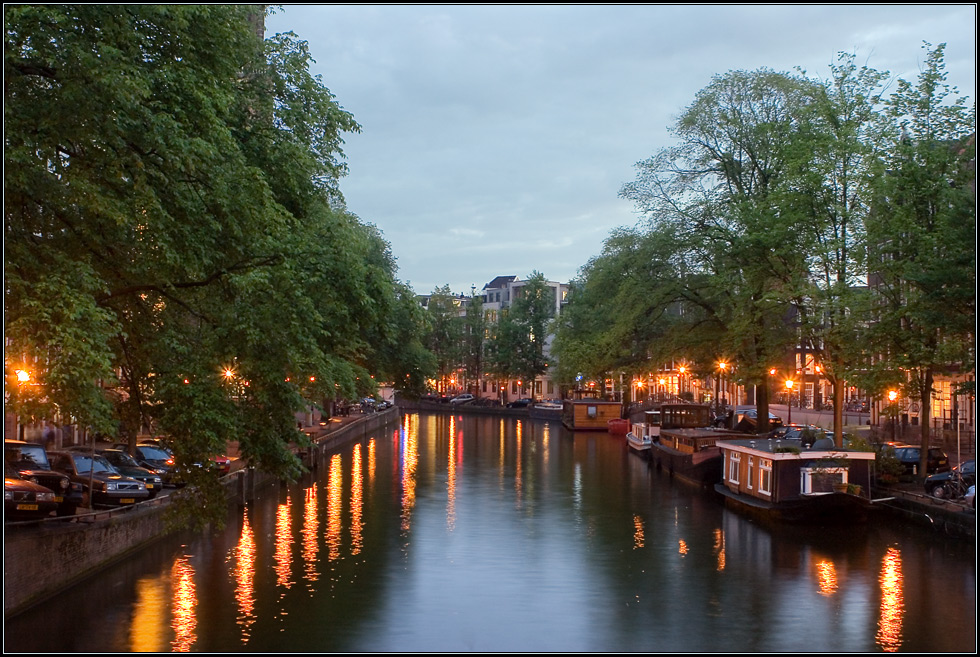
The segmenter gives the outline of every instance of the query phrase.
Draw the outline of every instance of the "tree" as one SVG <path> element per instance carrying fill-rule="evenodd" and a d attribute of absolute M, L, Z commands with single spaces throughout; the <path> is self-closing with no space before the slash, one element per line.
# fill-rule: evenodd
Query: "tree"
<path fill-rule="evenodd" d="M 27 5 L 5 8 L 5 325 L 8 372 L 20 358 L 36 363 L 38 385 L 16 389 L 10 404 L 19 412 L 67 415 L 98 432 L 114 435 L 120 418 L 132 441 L 145 424 L 170 435 L 178 462 L 198 463 L 237 439 L 243 459 L 287 478 L 302 467 L 289 446 L 304 439 L 292 415 L 311 401 L 372 392 L 374 372 L 390 375 L 426 370 L 425 356 L 411 339 L 411 359 L 399 363 L 391 344 L 419 330 L 381 234 L 345 211 L 337 180 L 344 174 L 342 135 L 360 128 L 317 77 L 310 74 L 307 45 L 287 33 L 264 41 L 256 35 L 257 7 L 226 5 Z M 202 476 L 190 489 L 202 493 L 196 511 L 220 519 L 214 482 Z"/>
<path fill-rule="evenodd" d="M 736 359 L 742 383 L 757 384 L 761 432 L 768 429 L 768 372 L 774 360 L 784 354 L 793 337 L 785 323 L 794 284 L 804 270 L 798 235 L 789 219 L 779 211 L 779 187 L 788 165 L 787 145 L 803 110 L 811 101 L 815 92 L 809 80 L 761 69 L 753 72 L 735 71 L 714 78 L 676 122 L 673 131 L 679 143 L 638 164 L 637 180 L 624 186 L 620 196 L 632 200 L 654 225 L 668 227 L 683 237 L 685 266 L 684 277 L 699 285 L 684 285 L 687 297 L 719 331 L 714 357 L 728 354 Z"/>
<path fill-rule="evenodd" d="M 454 379 L 462 364 L 463 321 L 460 316 L 459 299 L 452 293 L 448 284 L 434 290 L 429 298 L 428 305 L 429 332 L 427 338 L 427 347 L 435 355 L 439 379 L 443 381 Z"/>
<path fill-rule="evenodd" d="M 480 383 L 485 369 L 485 357 L 488 328 L 487 321 L 483 308 L 482 296 L 474 294 L 469 300 L 463 319 L 462 361 L 469 379 Z"/>
<path fill-rule="evenodd" d="M 870 187 L 872 163 L 881 146 L 874 122 L 885 75 L 867 67 L 857 69 L 853 55 L 841 53 L 828 81 L 814 81 L 813 101 L 799 117 L 797 127 L 790 136 L 787 173 L 782 180 L 781 213 L 789 217 L 801 236 L 800 247 L 808 258 L 798 285 L 794 286 L 796 308 L 802 340 L 821 367 L 821 374 L 832 384 L 835 439 L 838 446 L 843 446 L 843 412 L 845 385 L 858 359 L 859 331 L 867 316 L 865 220 L 870 207 Z"/>
<path fill-rule="evenodd" d="M 547 370 L 548 364 L 544 351 L 551 320 L 554 315 L 555 301 L 553 290 L 547 284 L 542 273 L 535 271 L 527 279 L 506 313 L 499 319 L 491 346 L 492 370 L 500 376 L 517 379 L 532 386 L 535 379 Z"/>
<path fill-rule="evenodd" d="M 975 194 L 975 108 L 968 110 L 962 97 L 945 82 L 944 43 L 934 48 L 927 42 L 925 67 L 915 85 L 901 79 L 887 101 L 884 116 L 888 148 L 875 178 L 875 199 L 869 222 L 869 246 L 873 258 L 869 269 L 874 281 L 875 319 L 867 334 L 874 359 L 868 366 L 871 384 L 900 379 L 905 372 L 907 393 L 918 398 L 921 410 L 921 472 L 926 472 L 925 460 L 929 439 L 929 413 L 935 373 L 975 370 L 976 203 Z"/>

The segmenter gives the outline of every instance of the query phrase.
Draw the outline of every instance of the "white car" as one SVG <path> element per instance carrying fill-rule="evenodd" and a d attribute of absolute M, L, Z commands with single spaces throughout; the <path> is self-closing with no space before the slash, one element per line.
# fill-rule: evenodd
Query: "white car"
<path fill-rule="evenodd" d="M 466 393 L 467 394 L 462 394 L 451 399 L 450 402 L 452 404 L 461 404 L 470 402 L 475 399 L 474 395 Z"/>

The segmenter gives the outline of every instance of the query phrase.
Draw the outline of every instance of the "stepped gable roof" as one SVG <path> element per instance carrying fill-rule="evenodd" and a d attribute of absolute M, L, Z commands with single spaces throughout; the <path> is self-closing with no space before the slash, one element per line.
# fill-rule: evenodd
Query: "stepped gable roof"
<path fill-rule="evenodd" d="M 509 283 L 518 280 L 518 276 L 498 276 L 484 286 L 483 290 L 490 289 L 497 289 L 505 287 Z"/>

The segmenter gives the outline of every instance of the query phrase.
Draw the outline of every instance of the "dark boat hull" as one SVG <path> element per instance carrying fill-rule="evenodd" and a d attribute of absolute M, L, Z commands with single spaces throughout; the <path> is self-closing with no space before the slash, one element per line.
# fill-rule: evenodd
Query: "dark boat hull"
<path fill-rule="evenodd" d="M 846 493 L 830 493 L 805 497 L 773 504 L 754 497 L 734 492 L 722 483 L 718 483 L 713 487 L 724 499 L 726 507 L 761 521 L 784 523 L 816 522 L 825 523 L 862 524 L 875 507 L 866 498 Z"/>
<path fill-rule="evenodd" d="M 663 471 L 688 483 L 702 487 L 710 487 L 721 480 L 722 470 L 722 460 L 720 450 L 716 447 L 708 447 L 694 453 L 684 453 L 667 446 L 659 442 L 654 442 L 650 450 L 650 457 L 654 465 Z"/>

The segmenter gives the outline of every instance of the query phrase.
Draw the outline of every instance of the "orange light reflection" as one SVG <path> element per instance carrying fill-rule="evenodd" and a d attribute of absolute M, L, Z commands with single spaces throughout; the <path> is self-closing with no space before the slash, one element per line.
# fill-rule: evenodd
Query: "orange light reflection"
<path fill-rule="evenodd" d="M 634 528 L 634 539 L 633 550 L 644 547 L 644 524 L 642 518 L 635 514 L 633 518 Z"/>
<path fill-rule="evenodd" d="M 724 571 L 726 563 L 725 538 L 724 532 L 720 529 L 716 529 L 714 533 L 714 548 L 717 558 L 717 565 L 716 570 L 720 572 Z"/>
<path fill-rule="evenodd" d="M 277 585 L 287 589 L 291 587 L 291 555 L 292 537 L 290 524 L 291 504 L 288 497 L 286 503 L 278 505 L 276 513 L 275 544 L 274 559 Z"/>
<path fill-rule="evenodd" d="M 838 588 L 838 579 L 835 566 L 833 562 L 824 560 L 816 563 L 818 588 L 820 595 L 829 596 L 837 592 Z"/>
<path fill-rule="evenodd" d="M 318 541 L 318 523 L 317 514 L 318 510 L 317 493 L 317 486 L 315 484 L 305 491 L 305 496 L 303 514 L 303 524 L 301 532 L 302 538 L 302 555 L 305 566 L 304 578 L 310 591 L 314 588 L 310 585 L 318 580 L 319 574 L 317 567 Z"/>
<path fill-rule="evenodd" d="M 902 643 L 902 623 L 904 612 L 903 577 L 900 551 L 893 547 L 887 550 L 882 562 L 882 566 L 879 578 L 879 583 L 881 591 L 881 603 L 879 625 L 876 635 L 876 643 L 884 652 L 895 652 L 901 649 Z"/>
<path fill-rule="evenodd" d="M 237 622 L 242 627 L 242 644 L 247 644 L 250 638 L 250 627 L 255 622 L 254 607 L 255 603 L 254 592 L 255 563 L 256 559 L 254 535 L 247 516 L 244 520 L 241 537 L 234 551 L 235 560 L 234 577 L 236 584 L 236 600 L 239 612 Z"/>
<path fill-rule="evenodd" d="M 195 610 L 197 602 L 195 584 L 193 578 L 195 569 L 190 565 L 187 555 L 183 555 L 175 561 L 171 569 L 171 579 L 173 583 L 173 596 L 171 625 L 174 631 L 174 638 L 171 644 L 172 652 L 188 652 L 196 640 L 196 621 Z"/>
<path fill-rule="evenodd" d="M 363 524 L 362 514 L 363 508 L 363 482 L 361 445 L 355 445 L 353 452 L 351 479 L 351 497 L 350 501 L 351 511 L 350 529 L 351 539 L 351 555 L 359 554 L 363 546 L 363 538 L 362 534 Z"/>
<path fill-rule="evenodd" d="M 328 558 L 331 562 L 339 557 L 340 551 L 342 524 L 341 520 L 342 504 L 342 467 L 340 454 L 334 454 L 331 459 L 328 477 L 327 492 L 326 542 L 328 550 Z"/>

